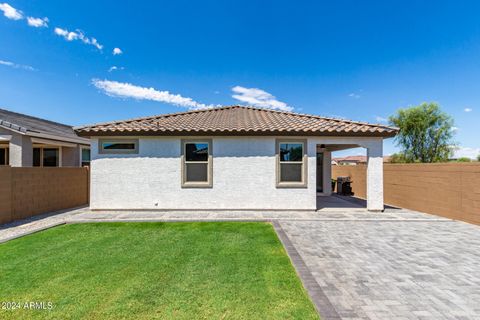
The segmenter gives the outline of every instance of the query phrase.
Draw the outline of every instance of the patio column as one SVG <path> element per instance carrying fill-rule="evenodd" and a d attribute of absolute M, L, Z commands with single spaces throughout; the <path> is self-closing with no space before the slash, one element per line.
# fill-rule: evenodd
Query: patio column
<path fill-rule="evenodd" d="M 9 162 L 10 166 L 15 167 L 31 167 L 33 163 L 33 150 L 31 138 L 27 136 L 19 134 L 13 134 L 9 144 Z"/>
<path fill-rule="evenodd" d="M 331 165 L 331 153 L 330 151 L 326 151 L 324 152 L 323 165 L 323 193 L 328 196 L 332 195 L 331 184 L 331 174 L 332 170 Z"/>
<path fill-rule="evenodd" d="M 383 139 L 380 139 L 379 141 L 372 144 L 367 147 L 367 209 L 370 211 L 384 211 L 383 179 Z"/>

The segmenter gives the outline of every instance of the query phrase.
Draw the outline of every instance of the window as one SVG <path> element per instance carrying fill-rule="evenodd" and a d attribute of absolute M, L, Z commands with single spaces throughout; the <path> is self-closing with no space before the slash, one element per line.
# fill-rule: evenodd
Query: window
<path fill-rule="evenodd" d="M 9 155 L 8 153 L 9 149 L 4 147 L 0 146 L 0 166 L 4 165 L 8 165 L 9 163 Z"/>
<path fill-rule="evenodd" d="M 99 139 L 99 154 L 138 154 L 138 139 L 113 139 L 109 140 L 103 139 Z"/>
<path fill-rule="evenodd" d="M 40 167 L 60 167 L 60 152 L 59 148 L 54 148 L 35 147 L 33 150 L 33 166 Z"/>
<path fill-rule="evenodd" d="M 212 156 L 211 147 L 212 143 L 211 140 L 192 141 L 188 140 L 182 140 L 182 187 L 212 187 Z"/>
<path fill-rule="evenodd" d="M 276 145 L 277 159 L 277 187 L 307 187 L 307 163 L 306 140 L 290 140 L 286 141 L 277 141 Z"/>
<path fill-rule="evenodd" d="M 81 165 L 82 167 L 86 166 L 90 166 L 90 148 L 85 147 L 81 147 L 81 160 L 80 158 Z"/>
<path fill-rule="evenodd" d="M 44 148 L 43 151 L 43 166 L 46 167 L 55 167 L 59 166 L 59 150 L 56 148 Z"/>

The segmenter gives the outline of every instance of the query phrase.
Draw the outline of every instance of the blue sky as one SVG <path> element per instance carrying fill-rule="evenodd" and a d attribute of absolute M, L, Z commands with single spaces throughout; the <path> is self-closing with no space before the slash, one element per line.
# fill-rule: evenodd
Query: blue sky
<path fill-rule="evenodd" d="M 0 1 L 0 106 L 15 111 L 76 125 L 179 111 L 215 105 L 250 104 L 284 110 L 372 122 L 382 122 L 397 109 L 427 101 L 434 101 L 455 118 L 456 139 L 465 155 L 480 153 L 480 136 L 478 126 L 480 116 L 480 3 L 474 1 L 418 1 L 137 1 L 122 5 L 117 1 Z M 386 141 L 384 153 L 389 154 L 396 150 L 392 141 Z"/>

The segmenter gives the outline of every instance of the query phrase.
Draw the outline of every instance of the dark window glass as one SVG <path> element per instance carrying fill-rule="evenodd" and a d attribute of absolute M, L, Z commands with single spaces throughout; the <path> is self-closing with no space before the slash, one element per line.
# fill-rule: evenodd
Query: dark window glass
<path fill-rule="evenodd" d="M 107 142 L 102 144 L 103 149 L 108 150 L 135 150 L 135 143 L 109 143 Z"/>
<path fill-rule="evenodd" d="M 84 166 L 89 166 L 90 162 L 90 149 L 82 149 L 82 155 L 81 165 Z"/>
<path fill-rule="evenodd" d="M 187 163 L 186 166 L 186 181 L 189 182 L 207 182 L 208 180 L 208 164 L 206 163 Z"/>
<path fill-rule="evenodd" d="M 302 164 L 296 164 L 284 163 L 280 165 L 280 181 L 283 182 L 302 182 Z"/>
<path fill-rule="evenodd" d="M 33 148 L 33 166 L 40 166 L 41 162 L 40 159 L 41 153 L 41 149 L 39 148 Z"/>
<path fill-rule="evenodd" d="M 208 143 L 186 143 L 185 146 L 186 157 L 186 161 L 208 161 Z"/>
<path fill-rule="evenodd" d="M 46 167 L 55 167 L 59 165 L 59 159 L 58 155 L 59 151 L 58 149 L 48 148 L 44 148 L 43 151 L 43 166 Z"/>
<path fill-rule="evenodd" d="M 7 149 L 3 148 L 0 148 L 0 165 L 7 165 L 6 156 L 7 158 Z"/>
<path fill-rule="evenodd" d="M 280 161 L 284 161 L 301 162 L 303 158 L 303 145 L 300 143 L 281 143 L 280 146 Z"/>

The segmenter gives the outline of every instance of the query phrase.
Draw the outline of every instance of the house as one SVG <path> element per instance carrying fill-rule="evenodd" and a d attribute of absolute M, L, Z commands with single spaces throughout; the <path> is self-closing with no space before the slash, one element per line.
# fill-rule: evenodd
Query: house
<path fill-rule="evenodd" d="M 367 160 L 367 157 L 362 155 L 358 155 L 356 156 L 336 157 L 335 157 L 332 159 L 332 163 L 338 165 L 349 165 L 366 164 Z"/>
<path fill-rule="evenodd" d="M 383 210 L 383 164 L 382 155 L 383 139 L 393 137 L 398 129 L 386 126 L 286 112 L 238 106 L 230 106 L 89 125 L 74 128 L 78 135 L 91 138 L 92 151 L 90 207 L 94 210 L 106 209 L 225 210 L 316 210 L 318 197 L 331 195 L 331 152 L 350 148 L 365 147 L 368 155 L 367 200 L 369 210 Z"/>
<path fill-rule="evenodd" d="M 42 167 L 76 167 L 89 164 L 90 159 L 90 140 L 77 136 L 72 127 L 70 126 L 2 109 L 0 109 L 0 165 L 9 165 L 13 167 L 29 167 L 33 166 Z"/>
<path fill-rule="evenodd" d="M 354 156 L 338 157 L 334 157 L 332 160 L 332 164 L 337 165 L 351 165 L 366 164 L 367 162 L 367 156 L 360 155 L 356 155 Z M 391 162 L 391 156 L 384 156 L 383 159 L 383 163 L 387 163 Z"/>

